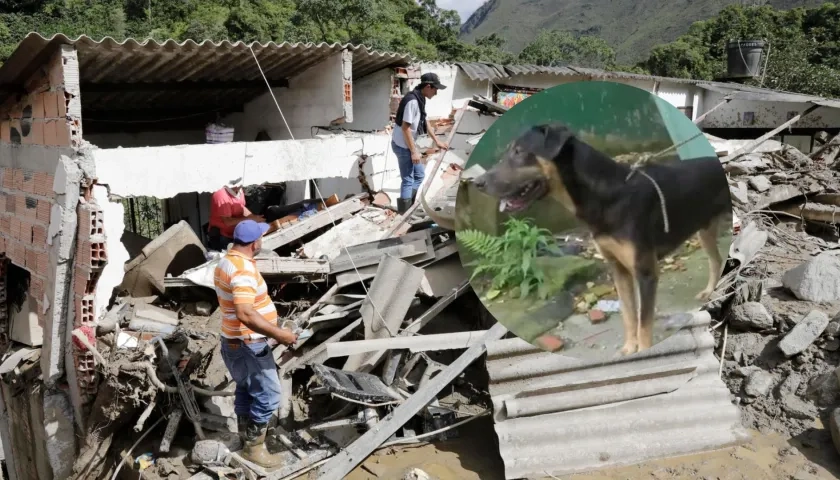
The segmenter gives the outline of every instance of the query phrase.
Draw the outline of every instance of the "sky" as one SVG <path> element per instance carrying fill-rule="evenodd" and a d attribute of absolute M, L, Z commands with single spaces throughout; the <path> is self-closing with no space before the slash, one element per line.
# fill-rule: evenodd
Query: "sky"
<path fill-rule="evenodd" d="M 447 9 L 453 9 L 457 10 L 461 19 L 462 23 L 466 21 L 473 12 L 484 3 L 485 0 L 437 0 L 437 5 L 442 8 Z"/>

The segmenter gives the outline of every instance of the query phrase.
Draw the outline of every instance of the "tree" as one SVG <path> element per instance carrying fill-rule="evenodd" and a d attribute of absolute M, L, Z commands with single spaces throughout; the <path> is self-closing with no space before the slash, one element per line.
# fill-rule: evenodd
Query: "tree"
<path fill-rule="evenodd" d="M 571 33 L 557 30 L 542 30 L 533 41 L 528 44 L 519 55 L 519 60 L 524 63 L 547 66 L 575 65 L 585 67 L 610 69 L 615 65 L 615 52 L 604 40 L 597 37 L 587 36 L 575 37 Z"/>

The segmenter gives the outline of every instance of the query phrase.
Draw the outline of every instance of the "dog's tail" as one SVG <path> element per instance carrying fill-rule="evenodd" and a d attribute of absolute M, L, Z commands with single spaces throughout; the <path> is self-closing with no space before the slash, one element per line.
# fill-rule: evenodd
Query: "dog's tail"
<path fill-rule="evenodd" d="M 427 204 L 425 197 L 425 193 L 422 189 L 419 193 L 421 204 L 426 214 L 438 225 L 443 228 L 453 231 L 455 231 L 455 221 L 454 217 L 450 217 L 445 215 L 440 212 L 435 210 Z"/>

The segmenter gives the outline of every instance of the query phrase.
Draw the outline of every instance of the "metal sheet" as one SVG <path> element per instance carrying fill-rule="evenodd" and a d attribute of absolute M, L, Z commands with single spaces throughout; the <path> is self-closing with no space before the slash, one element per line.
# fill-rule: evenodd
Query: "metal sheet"
<path fill-rule="evenodd" d="M 484 81 L 508 77 L 505 67 L 496 64 L 475 62 L 471 63 L 467 62 L 457 62 L 455 65 L 459 67 L 471 80 Z"/>
<path fill-rule="evenodd" d="M 705 312 L 698 313 L 689 326 L 642 354 L 612 361 L 593 363 L 542 351 L 518 338 L 501 340 L 488 344 L 487 360 L 496 431 L 507 479 L 543 477 L 547 474 L 559 476 L 722 448 L 746 441 L 750 436 L 741 426 L 739 409 L 731 403 L 729 390 L 718 376 L 718 362 L 713 353 L 714 339 L 708 331 L 709 315 Z M 562 394 L 574 390 L 574 398 Z"/>
<path fill-rule="evenodd" d="M 79 55 L 80 83 L 157 83 L 191 81 L 257 81 L 263 79 L 249 49 L 253 49 L 267 77 L 271 80 L 289 79 L 336 53 L 346 50 L 353 52 L 353 77 L 359 78 L 384 68 L 409 65 L 412 57 L 407 54 L 374 51 L 365 45 L 314 43 L 251 43 L 223 41 L 217 42 L 206 40 L 200 43 L 189 40 L 181 42 L 170 39 L 160 43 L 154 40 L 138 40 L 131 38 L 121 42 L 107 36 L 98 41 L 84 35 L 74 39 L 61 34 L 45 37 L 37 33 L 29 33 L 0 69 L 0 86 L 18 85 L 40 55 L 62 45 L 73 45 Z M 231 105 L 240 104 L 264 92 L 266 87 L 200 91 L 194 92 L 118 92 L 108 93 L 82 92 L 83 108 L 102 111 L 112 102 L 124 110 L 136 105 L 147 106 L 152 103 L 166 104 L 169 108 L 198 106 L 218 103 L 218 98 L 226 98 Z"/>
<path fill-rule="evenodd" d="M 510 75 L 546 74 L 550 74 L 562 76 L 575 76 L 579 73 L 571 68 L 564 66 L 549 66 L 527 65 L 508 65 L 504 67 Z"/>

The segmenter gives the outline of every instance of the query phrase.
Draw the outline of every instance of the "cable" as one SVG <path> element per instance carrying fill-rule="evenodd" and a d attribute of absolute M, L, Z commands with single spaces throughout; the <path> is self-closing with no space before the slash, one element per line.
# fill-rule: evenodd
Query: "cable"
<path fill-rule="evenodd" d="M 394 333 L 386 323 L 379 308 L 375 305 L 372 299 L 352 256 L 347 247 L 337 234 L 336 238 L 342 248 L 347 254 L 353 268 L 358 277 L 366 296 L 370 302 L 380 321 L 392 338 L 396 335 Z M 268 80 L 254 51 L 252 45 L 249 44 L 249 48 L 256 63 L 261 75 L 265 82 L 276 107 L 282 118 L 292 140 L 294 140 L 294 135 L 291 130 Z M 326 212 L 334 228 L 338 225 L 329 207 L 326 203 L 316 181 L 312 181 L 316 191 L 316 194 L 322 203 Z"/>
<path fill-rule="evenodd" d="M 127 458 L 130 457 L 132 452 L 143 439 L 159 424 L 160 424 L 165 417 L 161 416 L 158 420 L 153 423 L 137 440 L 128 450 L 117 467 L 111 479 L 112 480 L 116 479 L 122 467 L 125 463 Z"/>

